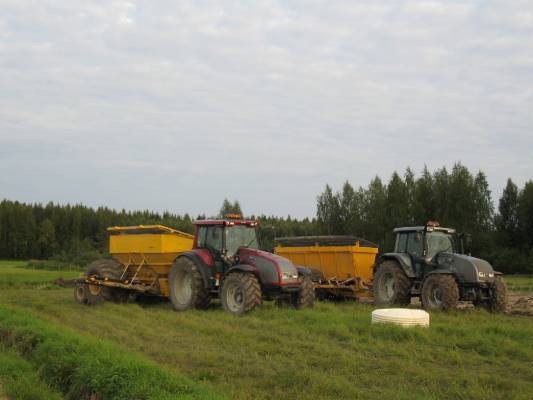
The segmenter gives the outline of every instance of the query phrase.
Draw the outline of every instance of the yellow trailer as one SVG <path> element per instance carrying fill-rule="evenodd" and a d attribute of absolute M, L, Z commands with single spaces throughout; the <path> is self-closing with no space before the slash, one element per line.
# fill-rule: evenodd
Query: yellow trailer
<path fill-rule="evenodd" d="M 115 260 L 121 263 L 124 267 L 122 278 L 131 277 L 129 283 L 138 282 L 142 285 L 155 289 L 156 294 L 168 297 L 168 274 L 175 259 L 181 254 L 191 250 L 193 246 L 194 236 L 171 228 L 159 225 L 115 227 L 108 228 L 109 236 L 109 252 Z"/>
<path fill-rule="evenodd" d="M 113 259 L 105 259 L 96 261 L 88 266 L 85 275 L 76 287 L 75 296 L 76 300 L 82 303 L 94 304 L 104 300 L 124 300 L 132 291 L 162 296 L 169 296 L 168 275 L 175 260 L 180 254 L 189 251 L 193 248 L 194 236 L 174 229 L 159 225 L 141 225 L 139 226 L 111 227 L 107 229 L 109 236 L 109 252 Z"/>
<path fill-rule="evenodd" d="M 365 240 L 351 236 L 309 236 L 305 237 L 276 238 L 275 253 L 290 260 L 295 264 L 310 268 L 313 272 L 313 280 L 315 284 L 315 289 L 319 297 L 346 297 L 355 299 L 372 297 L 373 268 L 378 252 L 378 245 Z"/>

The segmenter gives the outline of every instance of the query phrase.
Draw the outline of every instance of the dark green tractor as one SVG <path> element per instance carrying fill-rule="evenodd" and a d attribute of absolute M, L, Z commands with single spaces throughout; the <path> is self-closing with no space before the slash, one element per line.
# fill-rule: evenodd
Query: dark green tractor
<path fill-rule="evenodd" d="M 395 249 L 393 253 L 385 253 L 378 258 L 374 271 L 373 289 L 375 302 L 379 304 L 391 304 L 406 305 L 410 303 L 412 297 L 419 297 L 424 308 L 430 310 L 445 310 L 454 308 L 459 301 L 471 301 L 475 306 L 484 308 L 493 312 L 501 312 L 505 310 L 507 299 L 507 290 L 500 273 L 494 270 L 487 261 L 462 254 L 463 240 L 454 229 L 440 227 L 437 223 L 431 222 L 424 226 L 397 228 L 393 230 L 396 235 Z"/>

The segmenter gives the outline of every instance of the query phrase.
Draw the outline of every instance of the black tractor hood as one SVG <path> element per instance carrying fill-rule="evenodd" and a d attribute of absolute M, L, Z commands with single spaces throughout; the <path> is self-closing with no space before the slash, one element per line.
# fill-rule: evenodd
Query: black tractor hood
<path fill-rule="evenodd" d="M 496 274 L 490 263 L 484 260 L 477 258 L 461 254 L 447 253 L 440 253 L 437 258 L 437 264 L 444 269 L 450 269 L 459 280 L 466 283 L 493 282 L 495 274 Z"/>

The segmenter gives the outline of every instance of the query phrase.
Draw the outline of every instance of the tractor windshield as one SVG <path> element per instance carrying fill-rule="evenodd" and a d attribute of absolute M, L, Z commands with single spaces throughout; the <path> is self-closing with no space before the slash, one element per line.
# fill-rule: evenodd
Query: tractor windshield
<path fill-rule="evenodd" d="M 245 247 L 257 249 L 259 248 L 259 244 L 257 239 L 256 232 L 255 228 L 250 226 L 244 225 L 234 225 L 232 226 L 227 226 L 225 232 L 225 241 L 227 253 L 230 256 L 234 256 L 240 247 Z"/>
<path fill-rule="evenodd" d="M 432 258 L 437 254 L 441 252 L 454 252 L 455 247 L 454 244 L 454 239 L 453 235 L 445 232 L 437 231 L 427 232 L 426 236 L 427 244 L 427 257 Z"/>

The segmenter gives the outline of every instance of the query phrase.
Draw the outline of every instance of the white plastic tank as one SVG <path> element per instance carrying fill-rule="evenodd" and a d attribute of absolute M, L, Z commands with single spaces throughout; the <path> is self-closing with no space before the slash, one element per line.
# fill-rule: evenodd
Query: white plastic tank
<path fill-rule="evenodd" d="M 372 312 L 372 324 L 383 323 L 390 323 L 406 327 L 417 326 L 429 327 L 430 317 L 426 311 L 413 309 L 401 308 L 390 308 L 388 309 L 377 309 Z"/>

